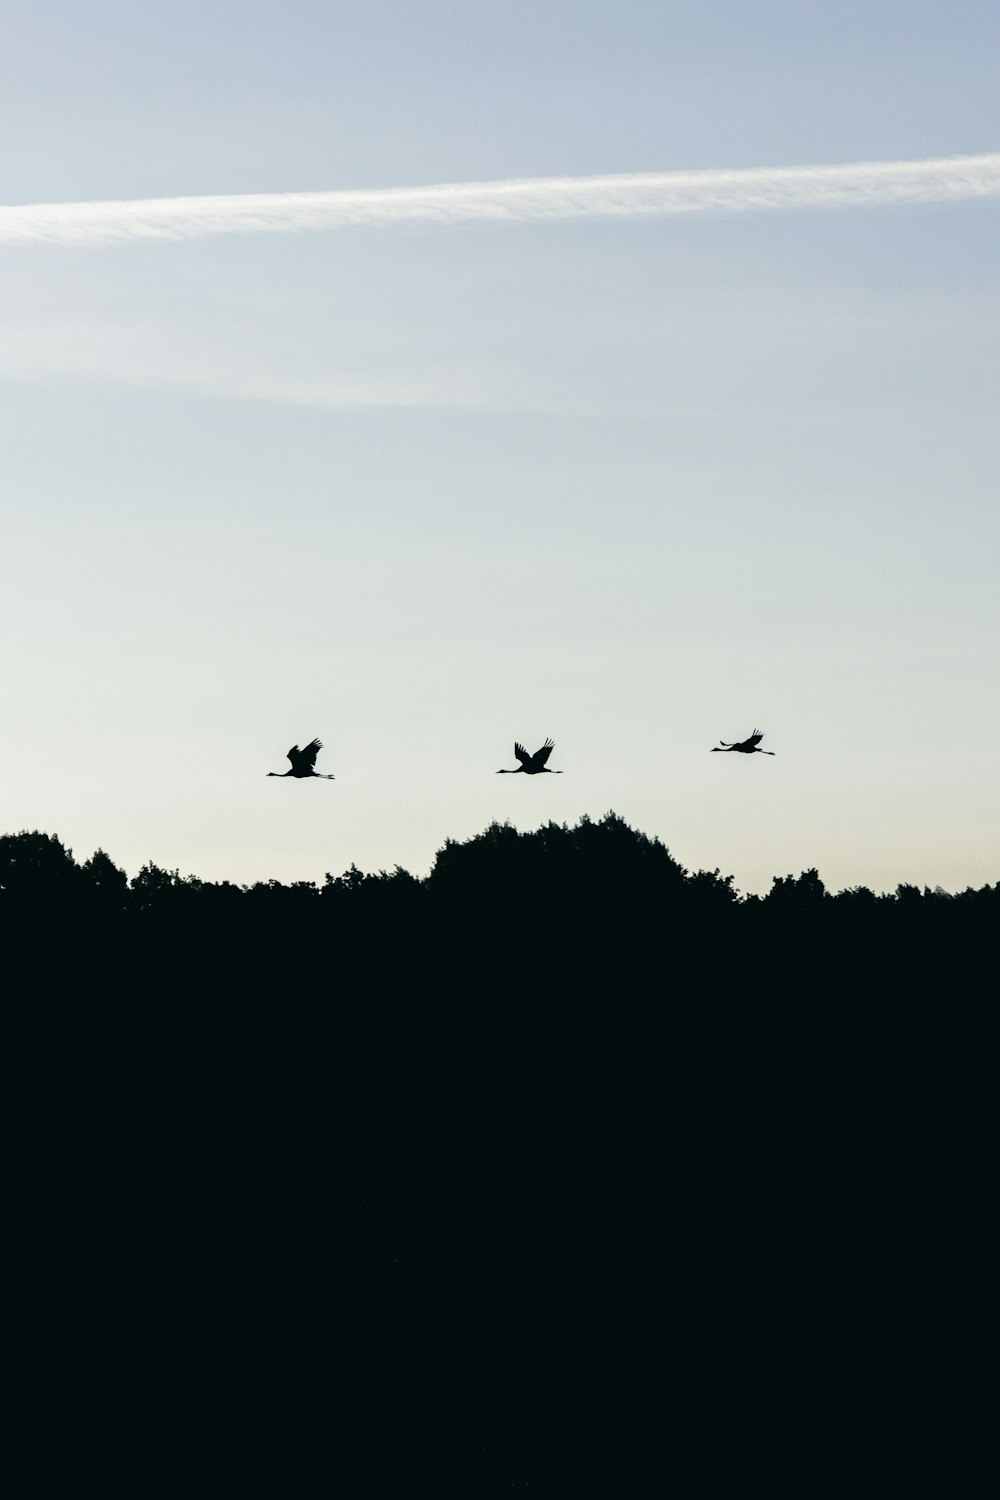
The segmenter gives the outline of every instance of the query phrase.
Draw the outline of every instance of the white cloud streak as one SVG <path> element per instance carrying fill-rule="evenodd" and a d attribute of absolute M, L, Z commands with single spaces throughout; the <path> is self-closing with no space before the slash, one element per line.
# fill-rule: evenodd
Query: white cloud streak
<path fill-rule="evenodd" d="M 183 240 L 223 234 L 251 234 L 331 230 L 355 226 L 550 221 L 587 217 L 626 217 L 762 210 L 951 202 L 1000 196 L 1000 152 L 917 161 L 856 163 L 844 165 L 666 172 L 462 183 L 422 187 L 306 193 L 236 195 L 0 207 L 0 245 L 43 244 L 96 245 L 135 240 Z"/>

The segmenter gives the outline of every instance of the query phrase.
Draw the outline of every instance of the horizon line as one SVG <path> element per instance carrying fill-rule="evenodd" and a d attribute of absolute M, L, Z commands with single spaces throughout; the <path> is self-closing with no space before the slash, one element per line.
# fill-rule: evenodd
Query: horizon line
<path fill-rule="evenodd" d="M 29 244 L 99 245 L 136 240 L 186 240 L 221 234 L 290 233 L 410 223 L 448 225 L 477 222 L 536 222 L 595 217 L 633 217 L 966 201 L 1000 196 L 1000 152 L 902 161 L 866 161 L 836 165 L 719 169 L 506 179 L 407 187 L 90 201 L 0 206 L 0 245 Z"/>

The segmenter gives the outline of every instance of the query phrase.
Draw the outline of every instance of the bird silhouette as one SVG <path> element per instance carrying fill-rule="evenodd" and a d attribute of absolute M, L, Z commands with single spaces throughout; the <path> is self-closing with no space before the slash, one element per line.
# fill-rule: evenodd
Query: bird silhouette
<path fill-rule="evenodd" d="M 291 764 L 291 769 L 283 773 L 268 772 L 266 776 L 302 778 L 315 777 L 319 779 L 335 779 L 333 775 L 320 773 L 315 770 L 315 761 L 323 743 L 316 737 L 302 750 L 296 744 L 287 752 L 287 757 Z"/>
<path fill-rule="evenodd" d="M 759 742 L 763 737 L 763 733 L 755 729 L 752 735 L 742 742 L 720 742 L 720 746 L 712 747 L 714 753 L 741 753 L 745 754 L 762 753 L 775 756 L 774 752 L 759 749 Z"/>
<path fill-rule="evenodd" d="M 532 775 L 543 773 L 554 774 L 563 774 L 562 771 L 553 771 L 546 763 L 555 743 L 548 738 L 544 745 L 531 756 L 520 743 L 515 742 L 514 750 L 515 756 L 520 762 L 519 766 L 513 770 L 502 769 L 495 774 L 517 774 L 522 773 Z"/>

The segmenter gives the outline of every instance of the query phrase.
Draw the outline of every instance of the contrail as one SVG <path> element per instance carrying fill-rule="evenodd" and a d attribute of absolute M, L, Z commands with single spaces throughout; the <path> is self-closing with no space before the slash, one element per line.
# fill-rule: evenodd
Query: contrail
<path fill-rule="evenodd" d="M 1000 152 L 913 161 L 789 167 L 535 178 L 403 188 L 305 193 L 236 195 L 29 205 L 0 207 L 0 244 L 51 243 L 90 245 L 132 240 L 181 240 L 221 234 L 255 234 L 413 223 L 528 222 L 602 216 L 622 217 L 777 209 L 818 208 L 959 201 L 1000 195 Z"/>

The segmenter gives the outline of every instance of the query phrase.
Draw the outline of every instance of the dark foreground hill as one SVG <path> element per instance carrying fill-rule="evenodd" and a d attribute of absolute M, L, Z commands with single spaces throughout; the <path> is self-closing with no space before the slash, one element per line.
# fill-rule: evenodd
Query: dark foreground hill
<path fill-rule="evenodd" d="M 13 1359 L 35 1494 L 654 1495 L 807 1494 L 931 1484 L 960 1489 L 979 1407 L 972 1382 L 985 1230 L 988 1036 L 1000 885 L 955 896 L 924 890 L 826 892 L 816 870 L 777 879 L 765 900 L 739 900 L 728 877 L 682 869 L 664 846 L 613 816 L 524 834 L 502 824 L 441 850 L 429 878 L 351 870 L 322 884 L 214 885 L 148 865 L 131 881 L 102 852 L 80 865 L 55 837 L 31 832 L 0 838 L 0 901 L 10 1128 L 5 1206 L 13 1304 L 27 1331 Z"/>

